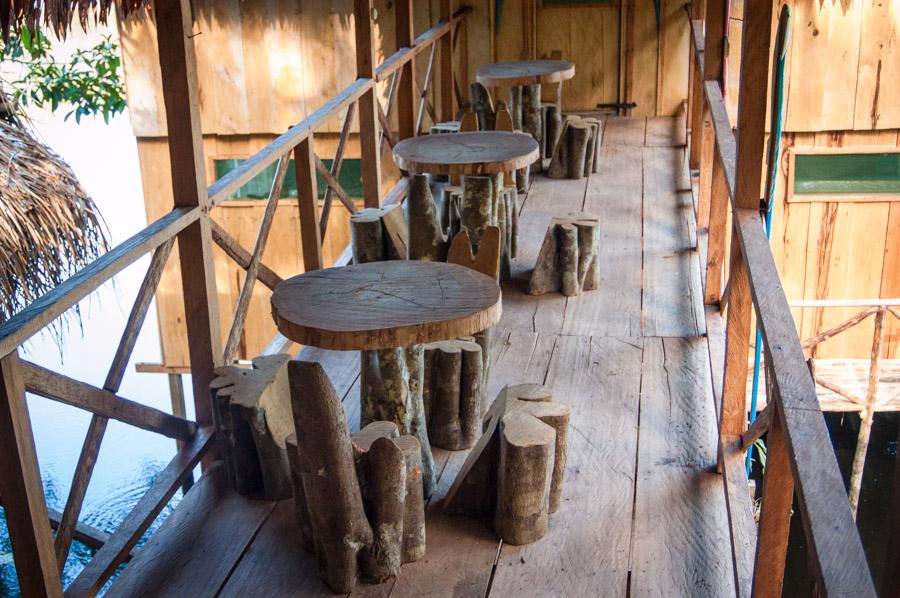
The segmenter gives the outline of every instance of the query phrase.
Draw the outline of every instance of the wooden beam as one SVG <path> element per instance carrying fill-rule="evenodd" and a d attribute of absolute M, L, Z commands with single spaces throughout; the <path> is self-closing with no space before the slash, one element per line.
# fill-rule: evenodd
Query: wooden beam
<path fill-rule="evenodd" d="M 419 95 L 420 101 L 414 127 L 416 136 L 421 134 L 421 126 L 424 117 L 426 106 L 428 109 L 429 115 L 433 122 L 437 122 L 436 115 L 428 99 L 428 92 L 431 86 L 434 61 L 438 44 L 433 44 L 430 52 L 423 84 L 418 86 L 420 93 Z"/>
<path fill-rule="evenodd" d="M 314 159 L 315 169 L 324 180 L 327 186 L 326 190 L 332 190 L 337 196 L 346 209 L 352 214 L 356 212 L 356 207 L 354 201 L 336 178 L 329 170 L 318 156 L 314 154 Z"/>
<path fill-rule="evenodd" d="M 449 32 L 446 36 L 442 36 L 440 42 L 440 75 L 441 87 L 440 91 L 441 105 L 441 120 L 446 121 L 453 121 L 455 113 L 453 84 L 454 80 L 453 39 L 456 31 L 451 27 Z M 439 15 L 441 21 L 451 21 L 453 0 L 440 0 Z"/>
<path fill-rule="evenodd" d="M 317 187 L 314 149 L 313 145 L 314 141 L 312 135 L 299 144 L 294 151 L 300 222 L 302 251 L 305 271 L 317 270 L 323 268 L 322 247 L 319 224 L 318 194 Z"/>
<path fill-rule="evenodd" d="M 885 338 L 885 322 L 886 308 L 878 308 L 875 318 L 873 338 L 870 357 L 870 366 L 867 387 L 865 409 L 861 412 L 862 417 L 852 466 L 850 482 L 848 491 L 851 511 L 856 518 L 861 485 L 863 477 L 865 461 L 869 443 L 874 416 L 877 396 L 880 361 Z"/>
<path fill-rule="evenodd" d="M 758 209 L 739 209 L 734 212 L 737 237 L 746 260 L 757 318 L 766 348 L 774 393 L 778 399 L 797 494 L 810 554 L 811 573 L 824 595 L 876 596 L 860 537 L 850 510 L 845 488 L 819 404 L 814 382 L 811 376 L 763 226 Z M 745 385 L 747 361 L 745 356 L 743 370 Z"/>
<path fill-rule="evenodd" d="M 748 269 L 741 246 L 735 233 L 732 238 L 730 276 L 730 292 L 727 319 L 725 372 L 720 422 L 720 436 L 740 437 L 744 431 L 746 420 L 746 405 L 745 398 L 750 338 L 751 312 L 753 308 Z"/>
<path fill-rule="evenodd" d="M 66 598 L 77 598 L 96 595 L 116 569 L 125 559 L 180 486 L 210 447 L 214 436 L 212 428 L 201 428 L 185 445 L 159 475 L 152 485 L 108 540 L 65 591 Z"/>
<path fill-rule="evenodd" d="M 737 208 L 759 209 L 761 204 L 766 133 L 768 98 L 769 60 L 771 53 L 771 37 L 773 5 L 772 0 L 746 0 L 744 17 L 737 127 L 740 134 L 737 139 L 735 203 Z M 715 0 L 709 0 L 712 5 Z"/>
<path fill-rule="evenodd" d="M 176 417 L 164 412 L 121 397 L 113 393 L 54 372 L 30 362 L 22 361 L 22 374 L 27 390 L 41 396 L 83 409 L 110 419 L 114 419 L 134 426 L 172 438 L 181 439 L 188 439 L 196 432 L 197 426 L 194 422 Z"/>
<path fill-rule="evenodd" d="M 704 62 L 703 71 L 704 81 L 715 81 L 723 84 L 723 78 L 725 32 L 727 13 L 727 0 L 706 0 L 704 24 L 705 28 L 705 36 L 703 46 Z M 768 58 L 764 61 L 765 69 L 768 64 Z M 745 63 L 741 62 L 742 68 Z M 771 33 L 767 32 L 766 37 Z M 741 89 L 744 90 L 743 83 Z"/>
<path fill-rule="evenodd" d="M 373 84 L 359 99 L 359 120 L 363 194 L 365 207 L 379 207 L 381 194 L 381 180 L 382 174 L 381 159 L 380 126 L 378 118 L 378 100 Z M 370 79 L 375 77 L 375 38 L 373 18 L 374 5 L 372 0 L 355 0 L 354 4 L 357 72 L 357 77 Z"/>
<path fill-rule="evenodd" d="M 259 224 L 253 249 L 231 323 L 226 341 L 222 359 L 225 364 L 231 364 L 236 355 L 258 275 L 270 230 L 274 219 L 289 165 L 289 153 L 280 157 L 277 164 L 274 178 L 263 214 Z"/>
<path fill-rule="evenodd" d="M 755 420 L 749 426 L 742 436 L 741 441 L 742 450 L 746 450 L 767 432 L 770 426 L 770 421 L 774 403 L 770 401 L 764 410 L 758 413 Z"/>
<path fill-rule="evenodd" d="M 725 106 L 721 88 L 718 82 L 712 81 L 707 81 L 704 88 L 715 138 L 715 154 L 714 159 L 719 161 L 725 174 L 725 180 L 730 199 L 734 197 L 736 186 L 736 165 L 737 147 L 735 139 Z"/>
<path fill-rule="evenodd" d="M 233 260 L 245 271 L 249 269 L 252 259 L 252 254 L 240 245 L 240 243 L 215 221 L 210 221 L 212 240 Z M 263 263 L 260 263 L 257 275 L 258 280 L 272 291 L 283 279 L 276 273 Z"/>
<path fill-rule="evenodd" d="M 794 482 L 790 464 L 789 453 L 780 419 L 776 411 L 768 431 L 766 469 L 764 478 L 757 547 L 755 559 L 752 592 L 753 596 L 781 596 L 788 545 L 788 537 L 793 499 Z"/>
<path fill-rule="evenodd" d="M 198 220 L 200 213 L 199 209 L 176 208 L 100 257 L 0 325 L 0 356 L 8 355 L 51 322 L 118 273 Z"/>
<path fill-rule="evenodd" d="M 345 116 L 331 168 L 330 173 L 333 179 L 338 180 L 342 168 L 347 141 L 349 137 L 354 119 L 357 104 L 353 103 L 348 106 Z M 325 191 L 322 211 L 320 219 L 320 234 L 324 239 L 326 232 L 330 214 L 331 205 L 335 191 L 330 185 Z"/>
<path fill-rule="evenodd" d="M 708 194 L 709 200 L 709 216 L 707 242 L 705 287 L 704 292 L 704 302 L 708 305 L 718 304 L 722 298 L 723 274 L 725 258 L 728 213 L 730 201 L 724 171 L 719 161 L 713 160 L 711 165 L 712 169 L 711 186 Z"/>
<path fill-rule="evenodd" d="M 53 545 L 53 541 L 25 395 L 25 390 L 18 353 L 14 352 L 0 359 L 0 460 L 0 487 L 20 590 L 23 596 L 62 596 L 62 587 Z"/>
<path fill-rule="evenodd" d="M 823 342 L 858 324 L 873 314 L 879 311 L 877 307 L 872 307 L 856 314 L 847 320 L 815 336 L 803 341 L 802 346 L 804 350 L 814 347 Z"/>
<path fill-rule="evenodd" d="M 222 346 L 208 209 L 212 206 L 207 191 L 196 65 L 191 29 L 192 20 L 189 0 L 160 0 L 154 3 L 164 104 L 166 109 L 167 132 L 175 207 L 201 208 L 201 217 L 179 234 L 179 253 L 185 309 L 186 332 L 188 339 L 196 420 L 204 425 L 212 422 L 209 385 L 215 375 L 215 368 L 222 365 Z"/>
<path fill-rule="evenodd" d="M 401 140 L 416 136 L 415 125 L 415 89 L 415 63 L 410 59 L 404 63 L 399 72 L 399 79 L 397 95 L 399 138 Z M 414 34 L 413 0 L 396 0 L 394 4 L 396 45 L 398 51 L 413 46 Z"/>

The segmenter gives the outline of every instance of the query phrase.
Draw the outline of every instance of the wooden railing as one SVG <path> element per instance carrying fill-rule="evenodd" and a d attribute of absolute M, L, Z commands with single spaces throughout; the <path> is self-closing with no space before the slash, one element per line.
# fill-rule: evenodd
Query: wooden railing
<path fill-rule="evenodd" d="M 723 474 L 735 557 L 735 581 L 739 596 L 780 596 L 784 576 L 790 520 L 795 497 L 807 539 L 810 572 L 817 594 L 832 596 L 875 596 L 874 586 L 816 394 L 816 390 L 765 233 L 760 211 L 766 129 L 768 68 L 771 50 L 772 0 L 749 0 L 745 3 L 737 139 L 726 114 L 721 85 L 724 40 L 725 0 L 707 0 L 703 15 L 695 2 L 690 14 L 693 42 L 691 111 L 688 118 L 692 128 L 689 164 L 699 170 L 699 221 L 707 227 L 705 298 L 712 318 L 710 348 L 714 372 L 724 365 L 724 376 L 713 384 L 720 407 L 720 468 Z M 769 406 L 748 432 L 745 396 L 753 310 L 764 341 Z M 747 483 L 744 454 L 752 441 L 766 433 L 768 446 L 758 529 L 746 505 Z M 713 335 L 723 296 L 727 296 L 724 343 Z M 732 231 L 730 247 L 726 247 L 729 213 Z M 729 264 L 727 282 L 723 279 L 726 259 Z"/>
<path fill-rule="evenodd" d="M 371 208 L 382 205 L 381 157 L 384 146 L 419 133 L 427 111 L 434 122 L 439 118 L 429 94 L 440 97 L 441 120 L 452 120 L 460 93 L 454 78 L 453 58 L 455 30 L 471 9 L 463 7 L 453 13 L 451 0 L 440 0 L 440 22 L 413 39 L 413 0 L 395 2 L 397 51 L 376 68 L 373 0 L 355 0 L 357 77 L 354 82 L 227 175 L 207 188 L 201 135 L 195 58 L 191 38 L 191 10 L 189 0 L 156 0 L 155 10 L 175 202 L 173 210 L 80 271 L 0 326 L 0 490 L 22 595 L 27 596 L 62 596 L 60 576 L 74 536 L 86 533 L 78 519 L 109 418 L 179 440 L 178 452 L 115 531 L 97 542 L 98 552 L 65 591 L 66 596 L 95 595 L 119 566 L 202 458 L 209 458 L 215 450 L 208 388 L 216 367 L 234 360 L 256 281 L 272 288 L 282 279 L 261 262 L 291 155 L 295 158 L 304 263 L 307 269 L 322 268 L 322 240 L 335 196 L 352 214 L 356 206 L 337 180 L 353 121 L 358 115 L 364 203 Z M 148 253 L 153 255 L 102 388 L 66 377 L 19 358 L 20 346 L 107 281 Z M 138 335 L 176 239 L 179 247 L 196 421 L 161 412 L 117 394 Z M 65 510 L 56 518 L 57 536 L 52 535 L 25 397 L 26 391 L 90 411 L 93 415 L 76 468 Z M 276 173 L 253 248 L 248 251 L 210 218 L 211 209 L 274 162 Z M 223 348 L 221 340 L 211 243 L 215 242 L 247 272 Z M 332 168 L 327 169 L 315 151 L 315 131 L 343 112 L 344 122 Z M 421 84 L 416 81 L 414 59 L 428 52 L 426 75 Z M 318 210 L 316 173 L 328 184 L 321 215 Z M 402 201 L 406 185 L 402 181 L 384 198 L 385 204 Z M 389 87 L 386 109 L 378 100 L 379 83 Z M 438 48 L 441 89 L 432 90 Z M 395 108 L 398 132 L 389 130 Z"/>

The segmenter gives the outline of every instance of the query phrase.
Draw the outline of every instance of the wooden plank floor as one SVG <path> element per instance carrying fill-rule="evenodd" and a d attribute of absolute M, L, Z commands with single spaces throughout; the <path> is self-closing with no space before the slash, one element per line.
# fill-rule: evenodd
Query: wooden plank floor
<path fill-rule="evenodd" d="M 713 402 L 693 207 L 682 147 L 675 147 L 678 127 L 664 119 L 611 118 L 606 121 L 600 173 L 582 181 L 553 181 L 538 175 L 521 203 L 519 256 L 513 268 L 514 279 L 504 286 L 504 315 L 494 334 L 490 397 L 508 383 L 544 382 L 572 409 L 568 464 L 562 506 L 552 517 L 550 534 L 539 542 L 521 547 L 501 545 L 487 521 L 442 515 L 440 502 L 463 462 L 466 452 L 435 451 L 440 484 L 427 512 L 427 554 L 422 560 L 404 566 L 398 578 L 382 585 L 359 585 L 352 596 L 542 597 L 549 596 L 722 596 L 735 595 L 732 553 L 722 478 L 716 472 L 716 415 Z M 330 596 L 317 578 L 314 559 L 300 549 L 289 502 L 274 505 L 245 499 L 223 490 L 220 473 L 199 483 L 126 569 L 108 595 L 117 596 Z M 554 213 L 584 209 L 598 214 L 601 222 L 601 288 L 573 299 L 557 294 L 532 297 L 523 292 L 547 225 Z M 303 357 L 323 360 L 344 400 L 351 427 L 359 423 L 358 376 L 355 353 L 306 352 Z M 173 547 L 180 564 L 170 566 Z M 202 529 L 192 520 L 204 517 Z"/>

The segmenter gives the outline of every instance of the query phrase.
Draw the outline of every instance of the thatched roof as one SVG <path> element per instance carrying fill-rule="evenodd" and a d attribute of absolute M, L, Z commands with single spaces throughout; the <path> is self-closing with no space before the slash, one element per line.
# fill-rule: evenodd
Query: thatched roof
<path fill-rule="evenodd" d="M 91 22 L 106 23 L 114 2 L 120 7 L 122 15 L 126 16 L 148 5 L 151 0 L 0 0 L 0 32 L 4 41 L 9 39 L 10 32 L 17 33 L 24 24 L 31 30 L 46 28 L 63 38 L 77 20 L 83 30 Z"/>
<path fill-rule="evenodd" d="M 105 227 L 96 207 L 66 163 L 46 146 L 37 140 L 22 126 L 0 121 L 0 321 L 5 320 L 107 250 Z"/>

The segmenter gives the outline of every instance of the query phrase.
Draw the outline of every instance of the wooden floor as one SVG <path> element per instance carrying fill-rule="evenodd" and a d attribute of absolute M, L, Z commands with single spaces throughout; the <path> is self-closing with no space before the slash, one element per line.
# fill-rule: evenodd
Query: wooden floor
<path fill-rule="evenodd" d="M 428 507 L 426 557 L 404 567 L 398 579 L 379 586 L 359 585 L 353 596 L 543 597 L 552 596 L 734 596 L 732 553 L 722 478 L 715 473 L 716 428 L 692 200 L 682 147 L 675 147 L 673 119 L 608 119 L 603 143 L 600 174 L 581 181 L 554 181 L 537 176 L 521 207 L 520 251 L 512 283 L 504 286 L 504 316 L 494 335 L 490 397 L 508 383 L 544 382 L 573 410 L 562 508 L 552 517 L 549 536 L 525 547 L 502 546 L 486 521 L 442 515 L 440 501 L 466 457 L 464 452 L 435 451 L 440 487 Z M 127 568 L 110 591 L 110 596 L 330 596 L 317 578 L 314 558 L 301 550 L 289 500 L 278 504 L 250 500 L 225 490 L 220 469 L 200 481 Z M 601 222 L 601 288 L 570 300 L 557 294 L 531 298 L 521 290 L 552 214 L 583 209 L 598 214 Z M 345 403 L 351 426 L 359 426 L 357 355 L 352 353 L 308 353 L 324 362 Z"/>

